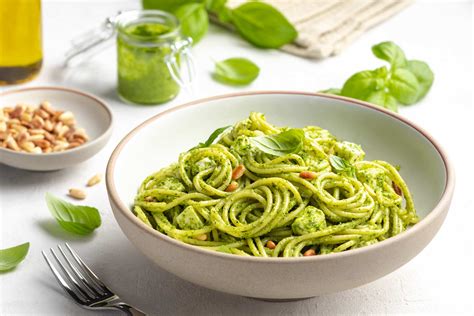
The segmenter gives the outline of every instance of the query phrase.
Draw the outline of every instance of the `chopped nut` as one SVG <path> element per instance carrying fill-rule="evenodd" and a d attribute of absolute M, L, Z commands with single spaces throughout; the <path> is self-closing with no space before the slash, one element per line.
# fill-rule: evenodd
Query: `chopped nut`
<path fill-rule="evenodd" d="M 272 240 L 269 240 L 268 242 L 267 240 L 266 247 L 270 249 L 275 249 L 276 245 Z"/>
<path fill-rule="evenodd" d="M 70 188 L 69 191 L 68 195 L 72 197 L 72 198 L 79 199 L 81 200 L 86 198 L 86 194 L 83 190 L 75 188 Z"/>
<path fill-rule="evenodd" d="M 394 190 L 394 191 L 397 195 L 402 196 L 402 191 L 400 187 L 394 182 L 392 180 L 392 186 Z"/>
<path fill-rule="evenodd" d="M 300 174 L 300 176 L 301 178 L 311 180 L 316 178 L 317 176 L 318 175 L 314 172 L 308 171 L 302 171 Z"/>
<path fill-rule="evenodd" d="M 239 186 L 237 182 L 234 181 L 233 180 L 225 190 L 225 192 L 231 192 L 235 191 L 238 187 Z"/>
<path fill-rule="evenodd" d="M 243 165 L 239 165 L 233 170 L 232 175 L 232 179 L 235 180 L 239 179 L 244 174 L 245 170 L 245 166 Z"/>
<path fill-rule="evenodd" d="M 195 237 L 197 239 L 201 241 L 203 241 L 207 240 L 207 234 L 201 234 L 203 235 L 199 235 Z"/>
<path fill-rule="evenodd" d="M 307 250 L 306 250 L 303 255 L 304 256 L 312 256 L 316 255 L 316 253 L 315 249 L 311 248 Z"/>
<path fill-rule="evenodd" d="M 99 183 L 100 182 L 102 177 L 101 174 L 97 174 L 95 175 L 88 180 L 87 185 L 89 187 L 93 186 Z"/>

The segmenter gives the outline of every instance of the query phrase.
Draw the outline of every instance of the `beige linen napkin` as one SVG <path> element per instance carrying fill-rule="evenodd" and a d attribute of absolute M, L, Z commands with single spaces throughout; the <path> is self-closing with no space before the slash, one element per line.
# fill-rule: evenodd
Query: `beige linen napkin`
<path fill-rule="evenodd" d="M 371 27 L 383 22 L 412 3 L 415 0 L 272 0 L 263 0 L 280 10 L 300 33 L 294 43 L 283 46 L 282 50 L 292 54 L 310 58 L 322 58 L 338 54 L 347 46 Z M 229 0 L 229 6 L 234 7 L 246 2 L 245 0 Z"/>

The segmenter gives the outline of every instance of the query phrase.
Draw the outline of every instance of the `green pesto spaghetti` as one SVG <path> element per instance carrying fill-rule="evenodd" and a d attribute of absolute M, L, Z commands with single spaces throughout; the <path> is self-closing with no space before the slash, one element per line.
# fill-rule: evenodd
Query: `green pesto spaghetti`
<path fill-rule="evenodd" d="M 345 141 L 339 141 L 328 131 L 316 126 L 309 126 L 299 129 L 272 126 L 261 113 L 251 113 L 249 118 L 239 122 L 235 126 L 216 130 L 207 141 L 181 154 L 177 162 L 147 177 L 140 186 L 133 209 L 137 217 L 147 225 L 173 238 L 189 244 L 211 250 L 246 256 L 271 257 L 291 257 L 319 255 L 344 251 L 370 245 L 399 234 L 418 221 L 410 191 L 395 167 L 381 160 L 364 161 L 365 153 L 359 145 Z"/>

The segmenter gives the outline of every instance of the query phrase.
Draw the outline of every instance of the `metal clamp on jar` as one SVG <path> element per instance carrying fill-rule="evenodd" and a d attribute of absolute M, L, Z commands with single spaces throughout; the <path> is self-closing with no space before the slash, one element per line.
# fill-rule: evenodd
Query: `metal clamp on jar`
<path fill-rule="evenodd" d="M 107 19 L 100 29 L 93 30 L 73 40 L 73 48 L 66 53 L 66 65 L 71 66 L 79 63 L 102 49 L 105 44 L 116 35 L 117 39 L 118 85 L 117 89 L 120 97 L 125 100 L 132 103 L 150 105 L 164 103 L 176 97 L 181 88 L 189 89 L 194 75 L 194 63 L 190 50 L 193 40 L 182 36 L 178 19 L 174 16 L 166 12 L 155 10 L 133 10 L 119 13 L 117 16 Z M 181 75 L 181 64 L 185 64 L 187 72 L 186 76 Z"/>

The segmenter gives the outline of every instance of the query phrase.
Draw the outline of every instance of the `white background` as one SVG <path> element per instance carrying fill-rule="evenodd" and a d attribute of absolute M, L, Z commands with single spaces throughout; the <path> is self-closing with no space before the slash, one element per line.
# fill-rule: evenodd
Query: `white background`
<path fill-rule="evenodd" d="M 115 130 L 109 145 L 92 159 L 73 168 L 49 173 L 26 172 L 0 165 L 0 249 L 28 241 L 32 244 L 27 258 L 15 271 L 0 275 L 0 314 L 71 315 L 93 315 L 72 303 L 59 288 L 43 261 L 40 251 L 64 242 L 72 244 L 103 280 L 125 300 L 153 315 L 179 315 L 186 314 L 205 315 L 226 314 L 298 315 L 371 314 L 474 314 L 474 249 L 473 236 L 474 210 L 472 145 L 473 127 L 472 25 L 473 3 L 466 1 L 418 2 L 384 24 L 368 32 L 339 56 L 319 61 L 306 60 L 276 51 L 258 50 L 214 25 L 202 42 L 194 48 L 198 69 L 198 88 L 194 97 L 182 93 L 177 99 L 163 106 L 143 107 L 123 104 L 115 94 L 116 78 L 115 52 L 113 47 L 78 69 L 65 71 L 61 66 L 70 38 L 95 26 L 105 18 L 120 10 L 139 7 L 136 1 L 117 2 L 110 1 L 46 1 L 43 6 L 45 63 L 39 78 L 26 85 L 61 85 L 77 88 L 98 95 L 109 103 L 115 114 Z M 450 212 L 440 232 L 423 252 L 399 270 L 377 281 L 359 288 L 303 301 L 284 303 L 270 303 L 219 293 L 190 284 L 154 266 L 136 251 L 121 232 L 112 215 L 103 183 L 90 190 L 87 203 L 99 207 L 104 223 L 92 236 L 85 238 L 74 237 L 62 231 L 50 216 L 43 199 L 46 190 L 62 197 L 69 187 L 82 185 L 93 174 L 104 171 L 109 154 L 127 131 L 150 116 L 191 99 L 236 91 L 273 89 L 311 91 L 341 86 L 344 80 L 356 71 L 378 67 L 382 63 L 371 56 L 370 46 L 384 40 L 393 40 L 403 48 L 408 57 L 427 61 L 435 72 L 435 82 L 428 96 L 419 104 L 401 109 L 400 113 L 430 131 L 446 149 L 454 163 L 457 175 L 456 191 Z M 260 77 L 249 87 L 238 89 L 216 84 L 210 77 L 213 61 L 234 56 L 249 57 L 261 67 Z"/>

